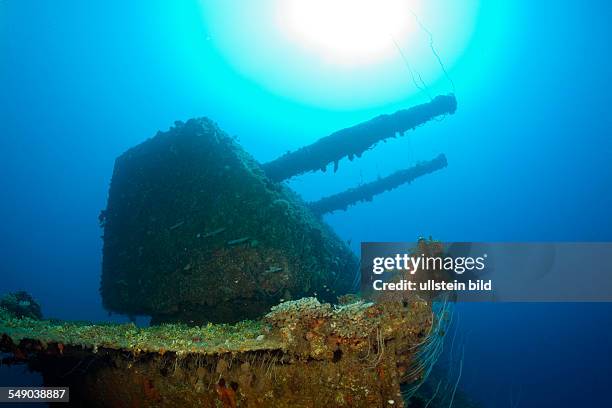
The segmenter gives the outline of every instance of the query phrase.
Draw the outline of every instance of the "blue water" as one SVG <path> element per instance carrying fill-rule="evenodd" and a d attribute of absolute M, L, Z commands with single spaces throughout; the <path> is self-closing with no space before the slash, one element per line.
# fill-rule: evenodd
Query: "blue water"
<path fill-rule="evenodd" d="M 345 107 L 300 100 L 270 89 L 236 69 L 207 38 L 199 2 L 101 2 L 0 0 L 0 247 L 1 292 L 26 288 L 41 302 L 45 315 L 59 318 L 126 321 L 122 316 L 107 317 L 98 294 L 102 241 L 97 215 L 105 205 L 114 158 L 179 119 L 209 115 L 258 159 L 263 162 L 345 126 L 426 99 L 412 90 L 386 104 Z M 360 241 L 409 241 L 423 235 L 446 241 L 612 241 L 612 114 L 611 3 L 604 1 L 516 1 L 507 17 L 502 1 L 481 2 L 471 42 L 448 71 L 457 88 L 458 113 L 380 146 L 353 163 L 341 162 L 338 174 L 322 173 L 302 176 L 290 184 L 307 199 L 315 199 L 445 152 L 449 167 L 365 204 L 325 218 L 357 250 Z M 488 407 L 536 407 L 611 406 L 612 362 L 612 304 L 473 304 L 457 306 L 460 343 L 466 347 L 461 387 Z M 449 91 L 449 84 L 441 77 L 431 88 Z M 412 88 L 409 79 L 398 86 Z"/>

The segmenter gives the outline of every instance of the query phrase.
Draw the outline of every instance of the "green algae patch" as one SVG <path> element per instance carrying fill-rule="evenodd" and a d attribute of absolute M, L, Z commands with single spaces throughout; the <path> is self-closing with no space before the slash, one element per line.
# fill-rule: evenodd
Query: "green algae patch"
<path fill-rule="evenodd" d="M 95 350 L 99 348 L 120 349 L 136 352 L 164 352 L 209 354 L 255 350 L 280 349 L 281 345 L 279 341 L 270 337 L 268 325 L 264 322 L 247 320 L 234 324 L 210 324 L 193 327 L 181 324 L 170 324 L 141 328 L 131 323 L 125 324 L 70 322 L 55 320 L 37 320 L 29 318 L 16 318 L 5 309 L 0 309 L 0 333 L 10 339 L 14 344 L 18 344 L 23 340 L 34 340 L 44 344 L 55 343 Z"/>

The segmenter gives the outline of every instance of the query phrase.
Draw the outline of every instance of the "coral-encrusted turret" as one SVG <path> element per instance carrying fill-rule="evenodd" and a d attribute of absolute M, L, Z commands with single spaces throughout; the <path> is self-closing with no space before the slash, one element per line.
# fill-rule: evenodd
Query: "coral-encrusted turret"
<path fill-rule="evenodd" d="M 454 95 L 438 97 L 428 103 L 377 118 L 337 132 L 312 144 L 264 165 L 258 163 L 213 122 L 207 119 L 192 119 L 163 132 L 124 153 L 116 160 L 107 206 L 100 219 L 104 227 L 104 242 L 101 290 L 104 306 L 109 310 L 132 315 L 145 314 L 153 317 L 153 322 L 176 321 L 199 323 L 206 321 L 228 322 L 257 317 L 282 300 L 314 296 L 330 302 L 353 289 L 359 261 L 345 243 L 321 220 L 320 215 L 365 200 L 415 178 L 447 166 L 444 156 L 315 203 L 307 203 L 281 182 L 287 178 L 309 171 L 320 169 L 345 157 L 359 156 L 379 141 L 418 126 L 437 116 L 454 112 L 456 107 Z"/>

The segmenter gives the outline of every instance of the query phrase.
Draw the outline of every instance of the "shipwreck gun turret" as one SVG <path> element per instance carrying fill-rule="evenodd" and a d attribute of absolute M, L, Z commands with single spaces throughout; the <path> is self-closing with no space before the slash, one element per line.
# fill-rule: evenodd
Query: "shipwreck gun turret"
<path fill-rule="evenodd" d="M 417 127 L 441 115 L 455 113 L 456 101 L 453 95 L 437 96 L 430 102 L 343 129 L 318 141 L 263 165 L 259 163 L 213 122 L 207 119 L 192 119 L 163 132 L 124 153 L 116 160 L 107 205 L 101 216 L 104 238 L 101 290 L 104 305 L 108 310 L 133 315 L 151 315 L 154 323 L 169 321 L 200 323 L 205 321 L 229 322 L 258 317 L 280 301 L 312 296 L 332 302 L 339 296 L 352 290 L 358 268 L 358 261 L 352 251 L 321 219 L 321 215 L 365 200 L 446 166 L 446 158 L 442 155 L 435 159 L 313 203 L 306 203 L 281 181 L 306 172 L 324 169 L 333 162 L 335 169 L 341 159 L 359 157 L 378 142 Z"/>

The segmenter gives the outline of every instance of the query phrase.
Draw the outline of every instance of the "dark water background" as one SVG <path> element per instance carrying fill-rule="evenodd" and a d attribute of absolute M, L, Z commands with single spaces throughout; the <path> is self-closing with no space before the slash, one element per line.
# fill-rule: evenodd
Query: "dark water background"
<path fill-rule="evenodd" d="M 208 115 L 239 140 L 256 158 L 265 161 L 337 129 L 399 106 L 402 101 L 391 101 L 389 106 L 349 110 L 323 108 L 304 104 L 273 94 L 232 69 L 214 49 L 195 40 L 205 33 L 195 2 L 138 2 L 14 1 L 0 2 L 0 292 L 25 288 L 39 300 L 46 315 L 66 319 L 109 320 L 98 295 L 101 247 L 97 215 L 104 206 L 115 156 L 180 119 Z M 603 1 L 567 1 L 518 2 L 506 34 L 488 43 L 490 48 L 471 48 L 450 73 L 457 85 L 458 114 L 419 129 L 414 134 L 385 144 L 350 165 L 342 162 L 338 174 L 310 174 L 291 183 L 307 200 L 337 191 L 445 152 L 450 167 L 373 201 L 326 218 L 339 234 L 357 249 L 360 241 L 408 241 L 423 235 L 447 241 L 612 241 L 612 114 L 611 3 Z M 488 407 L 535 407 L 612 406 L 612 304 L 473 304 L 457 306 L 458 340 L 466 349 L 461 387 Z M 20 371 L 1 369 L 1 383 L 21 381 Z M 480 5 L 483 17 L 502 2 L 490 1 Z M 479 69 L 479 58 L 494 61 Z M 475 29 L 487 30 L 486 21 Z"/>

